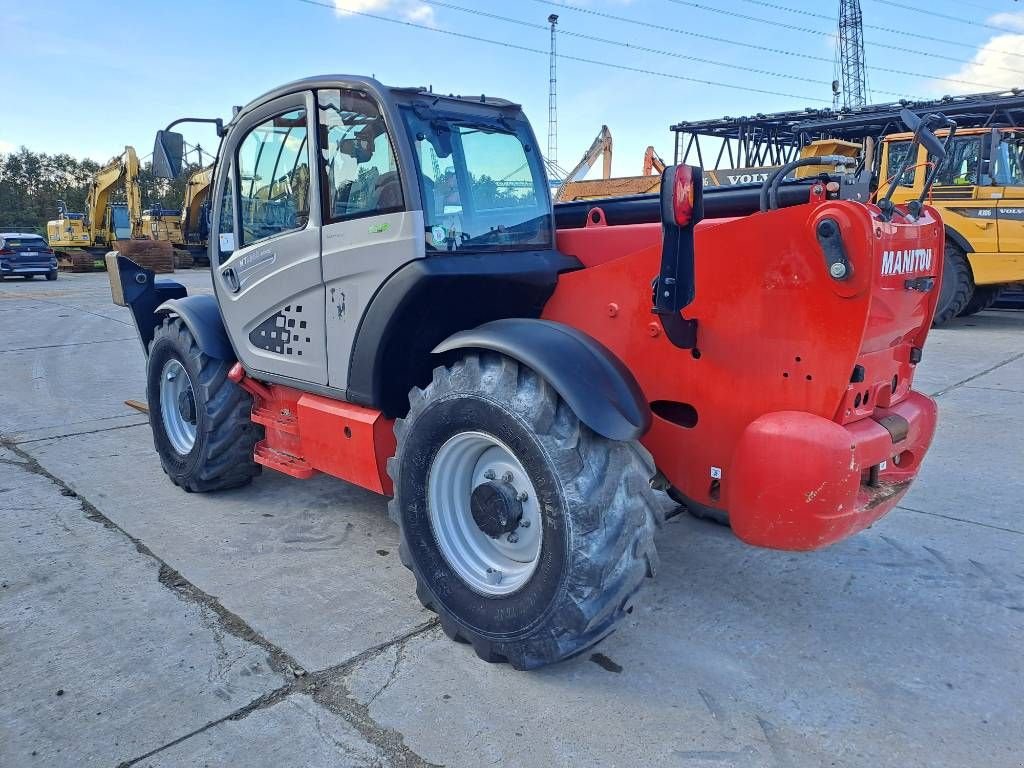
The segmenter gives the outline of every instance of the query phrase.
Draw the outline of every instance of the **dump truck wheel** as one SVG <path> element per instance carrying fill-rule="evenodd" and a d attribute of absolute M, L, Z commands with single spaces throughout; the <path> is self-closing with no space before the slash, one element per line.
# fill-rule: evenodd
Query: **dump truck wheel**
<path fill-rule="evenodd" d="M 415 574 L 419 601 L 439 615 L 442 630 L 453 640 L 470 643 L 479 657 L 489 662 L 507 662 L 517 669 L 536 668 L 577 654 L 609 634 L 630 609 L 632 597 L 657 564 L 654 531 L 662 520 L 659 500 L 650 486 L 653 466 L 639 444 L 607 440 L 588 429 L 542 377 L 507 357 L 488 353 L 468 355 L 449 368 L 438 367 L 426 389 L 413 388 L 407 417 L 396 421 L 397 452 L 387 465 L 396 490 L 388 512 L 401 529 L 401 561 Z"/>
<path fill-rule="evenodd" d="M 227 378 L 232 362 L 213 359 L 201 352 L 190 331 L 180 318 L 166 319 L 155 331 L 147 366 L 149 415 L 156 448 L 164 470 L 175 484 L 190 492 L 214 491 L 247 485 L 262 469 L 253 460 L 254 445 L 261 436 L 259 427 L 250 420 L 251 396 Z"/>
<path fill-rule="evenodd" d="M 998 300 L 1002 292 L 1004 286 L 1000 285 L 986 285 L 984 286 L 975 286 L 974 292 L 971 298 L 959 314 L 960 317 L 964 317 L 971 316 L 988 309 Z"/>
<path fill-rule="evenodd" d="M 960 314 L 969 303 L 975 290 L 971 269 L 964 253 L 955 244 L 947 243 L 944 256 L 944 265 L 938 300 L 933 321 L 933 326 L 940 326 Z"/>

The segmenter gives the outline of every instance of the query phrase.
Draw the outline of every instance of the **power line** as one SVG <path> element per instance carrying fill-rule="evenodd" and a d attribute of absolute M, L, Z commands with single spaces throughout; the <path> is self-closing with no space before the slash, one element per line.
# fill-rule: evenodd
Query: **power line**
<path fill-rule="evenodd" d="M 1005 28 L 964 18 L 927 10 L 892 0 L 872 0 L 878 3 L 911 11 L 918 14 L 923 14 L 956 22 L 1000 32 L 1013 34 L 1015 30 Z"/>
<path fill-rule="evenodd" d="M 822 62 L 833 65 L 833 59 L 797 51 L 738 41 L 660 24 L 653 23 L 616 15 L 555 0 L 534 0 L 544 5 L 556 7 L 613 21 L 735 46 L 808 60 Z M 867 70 L 927 79 L 935 79 L 934 75 L 918 72 L 887 67 L 868 65 Z M 941 78 L 954 82 L 997 90 L 997 86 L 952 78 Z M 794 28 L 827 36 L 834 37 L 832 33 L 819 32 L 799 27 Z M 877 93 L 900 96 L 903 94 L 876 89 L 872 89 Z M 959 63 L 969 63 L 958 59 L 949 59 Z M 759 21 L 753 17 L 743 16 L 743 18 Z M 719 9 L 705 8 L 715 12 Z"/>
<path fill-rule="evenodd" d="M 671 73 L 586 58 L 558 52 L 558 58 L 571 61 L 623 71 L 747 92 L 778 96 L 800 100 L 829 103 L 828 100 L 815 97 L 714 81 Z M 458 38 L 546 56 L 550 56 L 550 51 L 458 32 L 411 21 L 385 16 L 364 11 L 344 10 L 345 15 L 353 15 Z M 338 10 L 334 4 L 320 0 L 295 0 L 297 2 L 334 11 Z"/>
<path fill-rule="evenodd" d="M 785 23 L 747 15 L 735 11 L 709 6 L 689 0 L 668 0 L 676 4 L 764 24 L 815 35 L 833 38 L 835 33 Z M 936 59 L 942 59 L 961 64 L 971 64 L 971 61 L 946 56 L 929 51 L 910 49 L 900 46 L 874 42 L 869 45 L 897 51 L 903 54 L 910 53 L 921 55 Z M 983 87 L 996 89 L 998 86 L 967 81 L 955 81 L 971 85 L 978 85 Z M 954 81 L 951 78 L 937 78 L 933 75 L 926 75 L 930 79 L 941 79 Z M 1008 69 L 1007 71 L 1017 72 L 1017 70 Z"/>
<path fill-rule="evenodd" d="M 653 48 L 618 40 L 608 39 L 566 29 L 559 27 L 558 36 L 568 36 L 603 44 L 616 46 L 638 51 L 677 58 L 737 70 L 806 82 L 816 85 L 830 85 L 826 81 L 773 71 L 743 66 L 731 63 L 718 61 L 667 50 Z M 530 22 L 476 9 L 463 7 L 439 0 L 419 0 L 426 4 L 510 23 L 538 30 L 548 31 L 549 27 L 538 23 Z M 890 95 L 901 96 L 907 95 L 894 92 L 886 92 Z"/>
<path fill-rule="evenodd" d="M 939 38 L 896 28 L 864 23 L 865 28 L 908 37 L 960 47 L 975 51 L 980 49 L 968 43 L 944 38 Z M 825 20 L 835 24 L 835 17 L 799 8 L 795 8 L 780 4 L 763 0 L 741 0 L 750 4 L 791 13 Z M 997 51 L 995 52 L 1024 58 L 1024 54 L 1008 51 Z M 1017 72 L 1017 70 L 1002 68 L 1012 72 Z M 958 60 L 962 63 L 971 63 L 966 61 Z"/>

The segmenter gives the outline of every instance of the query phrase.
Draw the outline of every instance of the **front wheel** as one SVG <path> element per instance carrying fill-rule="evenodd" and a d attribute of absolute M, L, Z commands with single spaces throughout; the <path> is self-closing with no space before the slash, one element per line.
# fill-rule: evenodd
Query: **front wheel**
<path fill-rule="evenodd" d="M 939 291 L 939 295 L 933 319 L 933 326 L 941 326 L 961 313 L 971 300 L 975 288 L 970 266 L 965 255 L 956 245 L 947 242 L 944 255 L 943 273 Z"/>
<path fill-rule="evenodd" d="M 959 314 L 960 317 L 966 317 L 971 316 L 988 309 L 1000 298 L 1004 285 L 983 285 L 975 287 L 974 292 L 971 298 Z"/>
<path fill-rule="evenodd" d="M 254 445 L 261 435 L 259 427 L 250 420 L 251 396 L 227 378 L 231 363 L 209 357 L 200 350 L 192 334 L 180 318 L 167 319 L 155 330 L 147 366 L 149 416 L 155 444 L 163 468 L 173 482 L 187 491 L 214 491 L 247 485 L 261 470 L 253 459 Z"/>
<path fill-rule="evenodd" d="M 653 532 L 662 519 L 659 502 L 649 483 L 653 471 L 638 444 L 608 440 L 589 430 L 538 374 L 499 354 L 469 355 L 449 368 L 437 368 L 427 389 L 411 391 L 408 417 L 395 423 L 398 451 L 387 467 L 396 487 L 389 513 L 401 528 L 401 561 L 415 573 L 420 602 L 438 613 L 443 630 L 452 639 L 470 643 L 480 657 L 489 662 L 507 662 L 517 669 L 535 668 L 573 656 L 609 634 L 630 609 L 631 599 L 657 563 Z"/>

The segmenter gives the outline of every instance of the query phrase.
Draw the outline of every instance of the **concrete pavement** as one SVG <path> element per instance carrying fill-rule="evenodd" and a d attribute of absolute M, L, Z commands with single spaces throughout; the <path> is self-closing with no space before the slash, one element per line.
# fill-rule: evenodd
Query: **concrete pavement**
<path fill-rule="evenodd" d="M 180 492 L 161 472 L 145 417 L 122 406 L 125 399 L 144 399 L 144 361 L 127 311 L 110 304 L 105 275 L 62 275 L 58 282 L 0 283 L 0 436 L 0 510 L 9 532 L 0 542 L 0 765 L 290 765 L 743 766 L 1016 766 L 1024 762 L 1024 437 L 1024 314 L 993 310 L 932 333 L 916 385 L 939 396 L 941 426 L 920 478 L 901 506 L 873 528 L 822 553 L 798 554 L 757 550 L 739 543 L 727 530 L 683 515 L 672 519 L 659 538 L 662 567 L 622 629 L 579 659 L 529 674 L 482 663 L 468 649 L 447 640 L 412 595 L 413 580 L 397 559 L 397 531 L 386 519 L 384 499 L 326 478 L 302 482 L 267 472 L 249 488 L 207 496 Z M 193 290 L 209 290 L 209 274 L 199 270 L 178 275 Z"/>

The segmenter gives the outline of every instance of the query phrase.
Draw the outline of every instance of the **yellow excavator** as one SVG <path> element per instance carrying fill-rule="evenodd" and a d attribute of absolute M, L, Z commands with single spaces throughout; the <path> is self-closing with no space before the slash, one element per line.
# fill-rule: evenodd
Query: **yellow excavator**
<path fill-rule="evenodd" d="M 213 165 L 195 171 L 190 176 L 186 185 L 180 217 L 183 242 L 190 251 L 205 250 L 208 238 L 208 228 L 207 215 L 209 191 L 212 180 Z"/>
<path fill-rule="evenodd" d="M 105 267 L 104 257 L 107 252 L 115 249 L 154 270 L 162 272 L 173 271 L 173 249 L 168 245 L 146 242 L 160 239 L 144 228 L 147 224 L 143 215 L 141 188 L 139 181 L 140 163 L 134 147 L 126 146 L 122 154 L 114 158 L 96 173 L 90 183 L 84 213 L 71 213 L 62 201 L 58 201 L 58 218 L 47 223 L 47 239 L 63 270 L 82 271 Z M 111 202 L 111 194 L 123 182 L 126 202 Z"/>
<path fill-rule="evenodd" d="M 141 189 L 139 183 L 139 161 L 134 147 L 126 146 L 123 154 L 114 158 L 96 173 L 90 184 L 84 213 L 70 213 L 63 201 L 58 201 L 58 218 L 47 223 L 47 235 L 49 244 L 59 259 L 81 262 L 90 257 L 102 267 L 103 255 L 119 240 L 129 240 L 141 237 L 142 215 Z M 125 189 L 125 202 L 110 202 L 111 193 L 122 181 Z"/>

